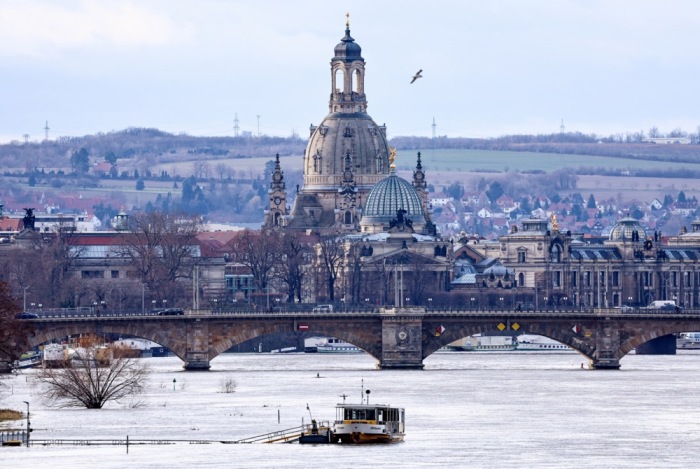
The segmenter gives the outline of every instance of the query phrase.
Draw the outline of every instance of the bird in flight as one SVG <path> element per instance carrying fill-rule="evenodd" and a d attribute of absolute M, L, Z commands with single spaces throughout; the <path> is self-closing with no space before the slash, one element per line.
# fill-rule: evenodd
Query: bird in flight
<path fill-rule="evenodd" d="M 417 79 L 422 77 L 421 72 L 422 74 L 422 69 L 420 69 L 412 78 L 411 84 L 412 83 L 414 83 Z"/>

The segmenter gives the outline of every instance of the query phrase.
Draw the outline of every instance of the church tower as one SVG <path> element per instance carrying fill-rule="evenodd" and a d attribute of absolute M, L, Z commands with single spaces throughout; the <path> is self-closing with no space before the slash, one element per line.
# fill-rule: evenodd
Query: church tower
<path fill-rule="evenodd" d="M 269 227 L 276 226 L 283 226 L 285 223 L 285 216 L 287 215 L 286 202 L 286 185 L 284 181 L 284 176 L 280 165 L 279 154 L 276 154 L 275 167 L 271 176 L 270 189 L 268 190 L 269 198 L 269 209 L 265 211 L 265 216 L 264 225 Z"/>
<path fill-rule="evenodd" d="M 329 102 L 329 112 L 319 125 L 310 127 L 310 136 L 303 160 L 303 184 L 296 196 L 288 226 L 293 229 L 326 231 L 349 230 L 351 226 L 356 226 L 368 193 L 374 185 L 389 174 L 389 148 L 386 136 L 386 127 L 377 125 L 367 113 L 367 99 L 365 93 L 365 64 L 360 47 L 350 35 L 349 18 L 346 23 L 345 34 L 336 46 L 330 63 L 331 75 L 330 79 L 331 91 Z"/>

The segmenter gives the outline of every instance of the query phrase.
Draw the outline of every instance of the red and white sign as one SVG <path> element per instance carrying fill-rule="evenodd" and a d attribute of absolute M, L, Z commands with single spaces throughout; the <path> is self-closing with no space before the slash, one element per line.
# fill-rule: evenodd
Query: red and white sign
<path fill-rule="evenodd" d="M 574 325 L 572 328 L 573 332 L 575 333 L 579 333 L 581 331 L 581 327 L 578 325 Z"/>
<path fill-rule="evenodd" d="M 446 330 L 444 326 L 440 325 L 441 326 L 437 326 L 435 335 L 438 336 L 439 336 Z"/>
<path fill-rule="evenodd" d="M 308 330 L 309 328 L 310 327 L 306 324 L 299 324 L 298 326 L 298 330 Z"/>

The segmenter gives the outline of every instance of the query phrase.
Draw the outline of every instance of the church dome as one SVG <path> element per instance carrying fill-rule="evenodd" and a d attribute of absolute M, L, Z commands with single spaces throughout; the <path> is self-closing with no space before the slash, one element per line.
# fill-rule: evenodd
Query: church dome
<path fill-rule="evenodd" d="M 421 199 L 412 184 L 393 173 L 377 183 L 369 193 L 364 208 L 361 225 L 380 223 L 388 224 L 392 220 L 396 218 L 398 210 L 402 209 L 406 211 L 404 217 L 410 219 L 413 223 L 422 225 L 426 223 Z"/>
<path fill-rule="evenodd" d="M 385 133 L 385 128 L 376 124 L 367 113 L 332 113 L 326 116 L 318 127 L 314 127 L 305 151 L 304 170 L 304 188 L 316 190 L 337 190 L 337 177 L 342 176 L 345 169 L 345 156 L 350 155 L 355 183 L 359 188 L 367 190 L 379 181 L 387 176 L 389 148 Z"/>
<path fill-rule="evenodd" d="M 340 43 L 336 45 L 334 50 L 335 54 L 334 60 L 342 60 L 347 62 L 351 62 L 357 60 L 363 61 L 361 54 L 361 48 L 350 35 L 350 31 L 348 27 L 345 31 L 345 36 L 342 38 Z"/>
<path fill-rule="evenodd" d="M 638 236 L 636 239 L 637 241 L 646 239 L 646 233 L 644 229 L 636 219 L 629 217 L 624 217 L 618 221 L 611 231 L 609 239 L 612 241 L 634 241 L 633 235 L 636 230 Z"/>

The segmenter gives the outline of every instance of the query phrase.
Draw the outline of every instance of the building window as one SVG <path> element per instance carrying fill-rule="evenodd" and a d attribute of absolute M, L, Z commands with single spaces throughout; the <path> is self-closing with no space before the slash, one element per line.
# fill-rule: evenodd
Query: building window
<path fill-rule="evenodd" d="M 561 287 L 561 272 L 557 271 L 553 271 L 552 274 L 552 282 L 554 287 Z"/>
<path fill-rule="evenodd" d="M 118 270 L 115 270 L 111 271 L 111 278 L 119 278 L 119 272 Z"/>
<path fill-rule="evenodd" d="M 571 272 L 571 285 L 572 287 L 576 287 L 577 285 L 577 276 L 578 278 L 577 272 Z"/>
<path fill-rule="evenodd" d="M 558 244 L 554 244 L 551 249 L 550 256 L 550 261 L 553 262 L 557 263 L 561 262 L 561 250 L 559 245 Z"/>
<path fill-rule="evenodd" d="M 612 280 L 613 286 L 619 286 L 619 272 L 617 271 L 613 271 L 612 274 Z"/>
<path fill-rule="evenodd" d="M 590 271 L 586 271 L 585 273 L 584 271 L 584 286 L 589 287 L 591 286 L 591 273 Z"/>
<path fill-rule="evenodd" d="M 526 261 L 526 255 L 525 251 L 519 251 L 518 254 L 518 263 L 525 263 Z"/>
<path fill-rule="evenodd" d="M 83 279 L 87 279 L 104 278 L 104 272 L 102 271 L 81 271 L 81 276 Z"/>
<path fill-rule="evenodd" d="M 599 275 L 600 285 L 603 286 L 605 285 L 605 273 L 606 272 L 602 271 L 598 273 L 600 274 Z"/>

